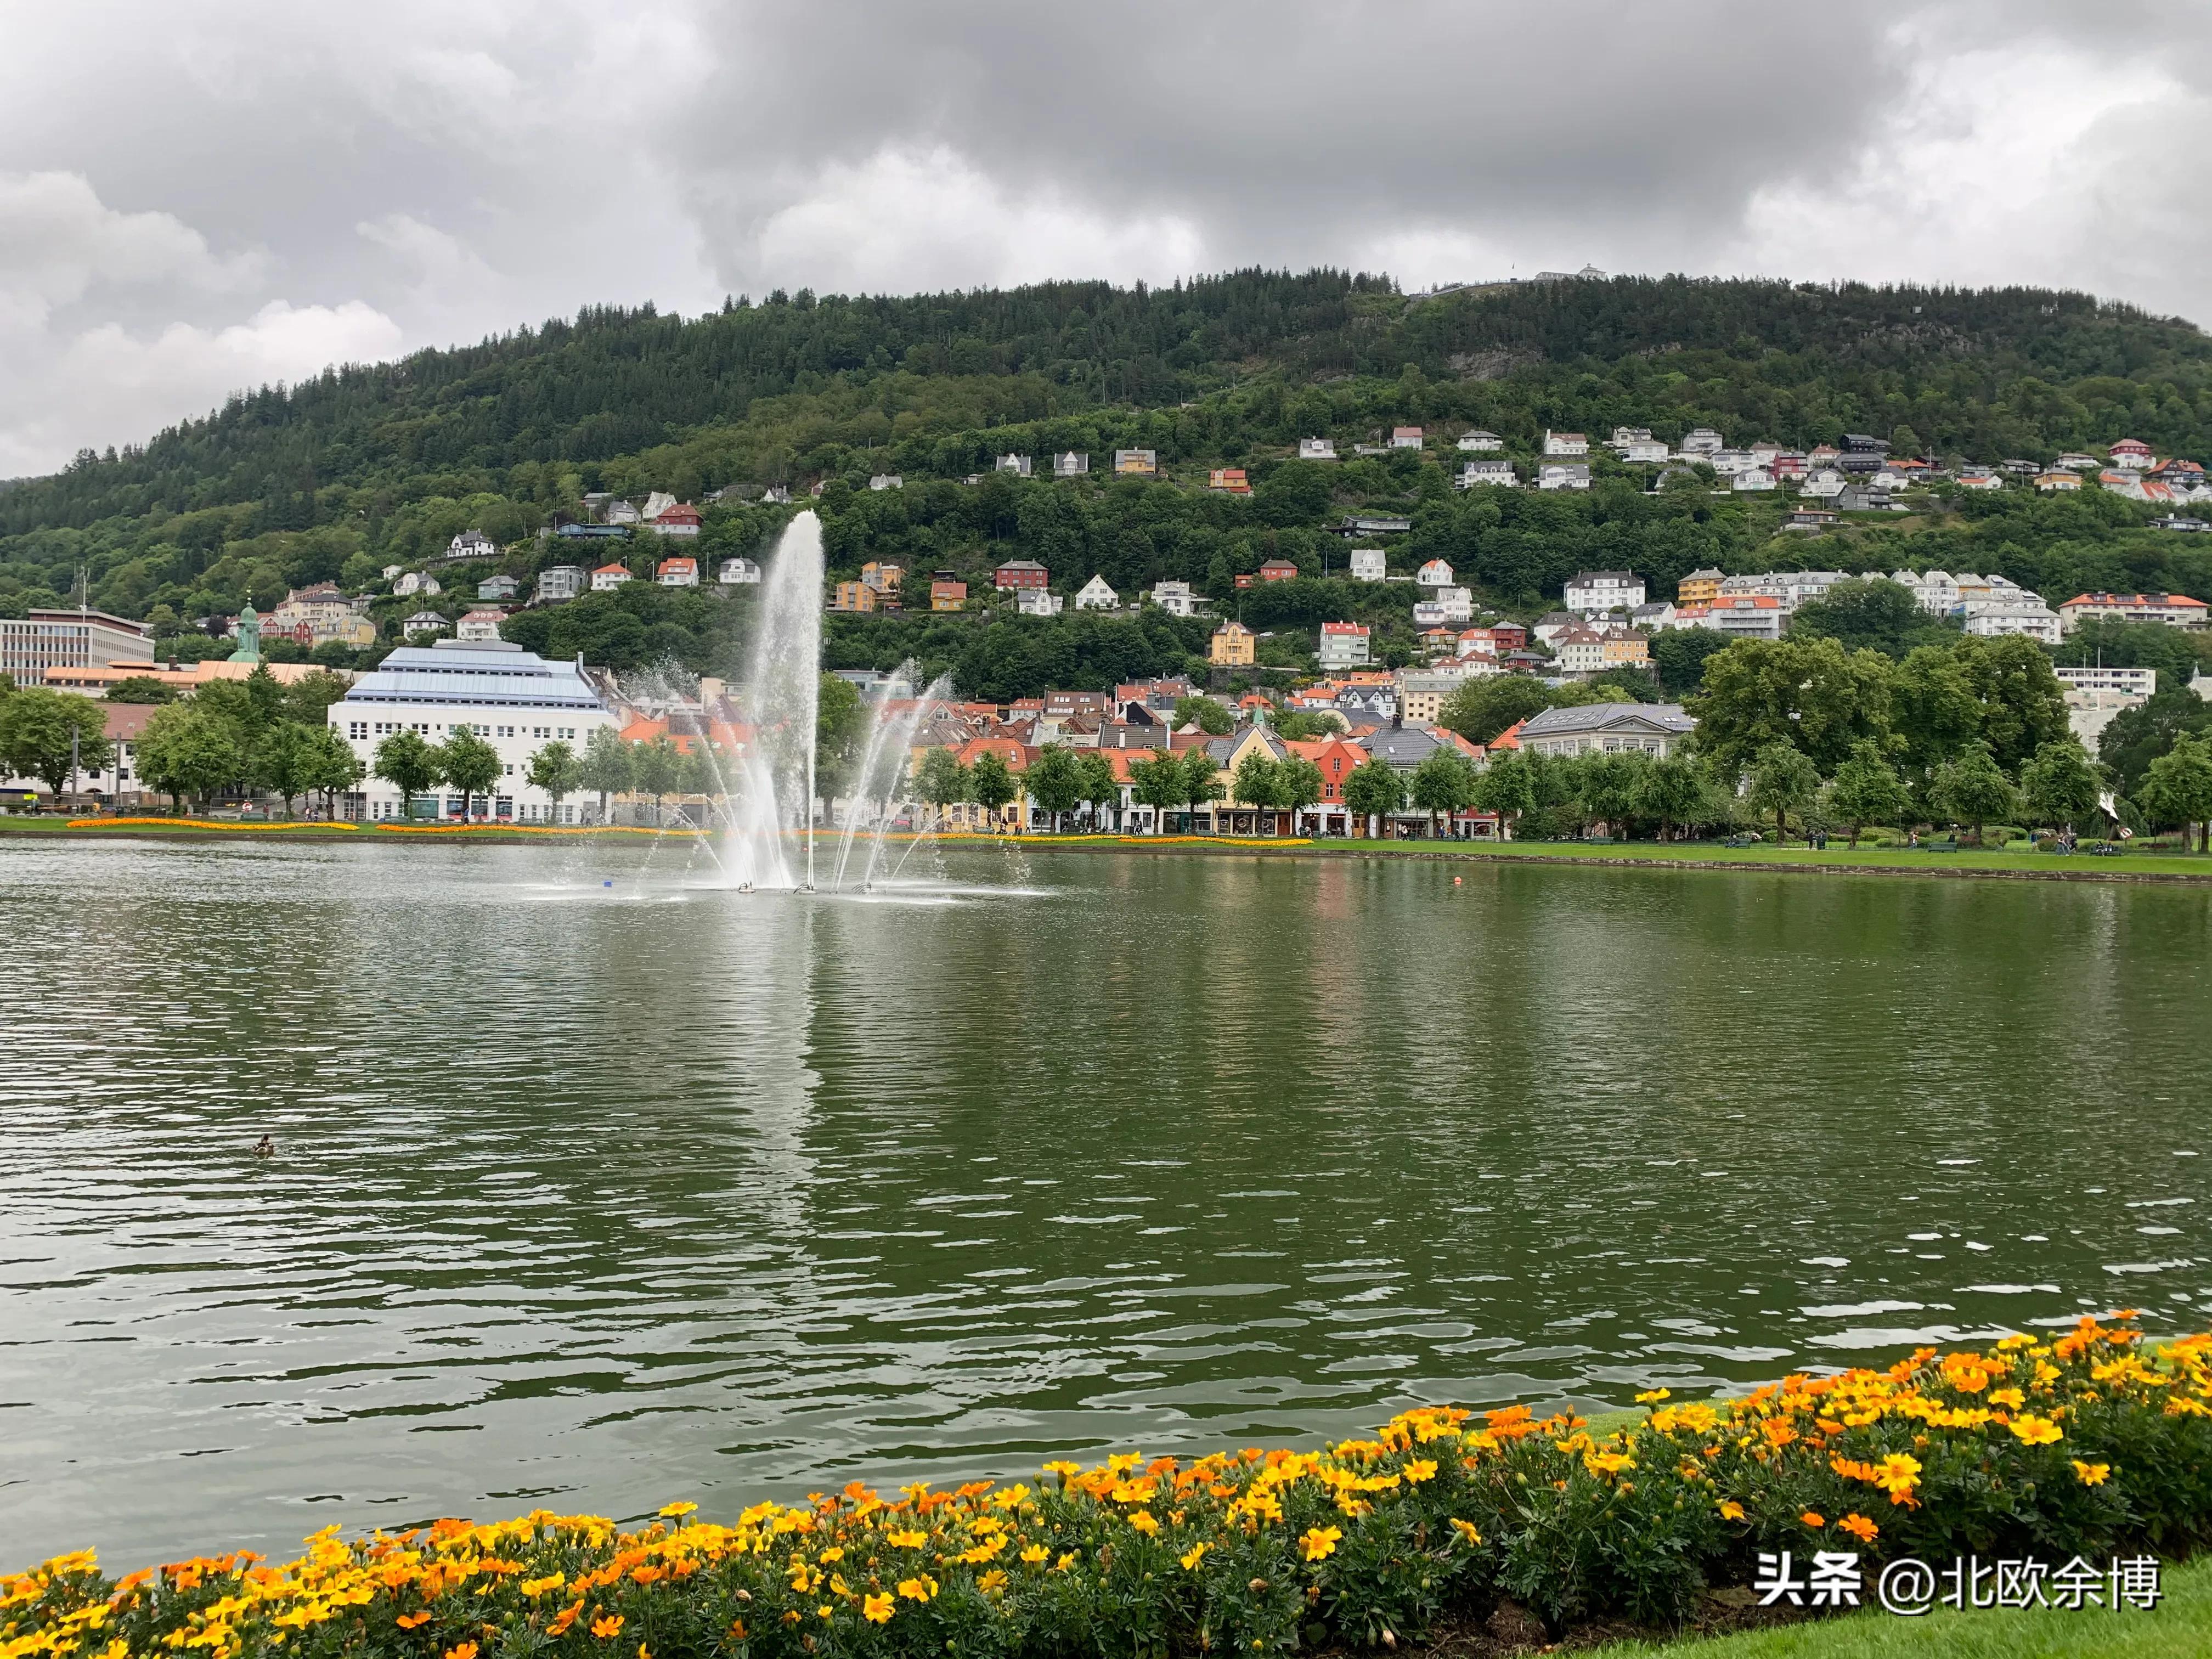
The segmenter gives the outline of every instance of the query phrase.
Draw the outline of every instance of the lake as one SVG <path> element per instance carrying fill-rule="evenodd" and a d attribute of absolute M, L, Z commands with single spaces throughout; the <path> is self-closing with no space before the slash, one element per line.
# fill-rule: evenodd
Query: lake
<path fill-rule="evenodd" d="M 551 1508 L 632 1517 L 684 1497 L 724 1520 L 745 1501 L 869 1481 L 1028 1474 L 1044 1458 L 1303 1441 L 1376 1423 L 1410 1401 L 1616 1406 L 1654 1385 L 1691 1395 L 2132 1304 L 2156 1330 L 2204 1322 L 2209 891 L 2194 888 L 1163 854 L 923 854 L 928 889 L 818 900 L 706 890 L 696 856 L 638 847 L 13 842 L 0 842 L 0 1044 L 10 1086 L 0 1252 L 0 1566 L 90 1543 L 114 1569 L 238 1545 L 282 1552 L 308 1531 Z"/>

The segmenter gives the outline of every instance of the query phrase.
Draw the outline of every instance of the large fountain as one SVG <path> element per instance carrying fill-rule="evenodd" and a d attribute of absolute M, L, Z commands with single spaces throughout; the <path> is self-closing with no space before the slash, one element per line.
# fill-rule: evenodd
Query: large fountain
<path fill-rule="evenodd" d="M 726 794 L 732 816 L 720 857 L 726 878 L 742 887 L 815 890 L 815 835 L 813 831 L 824 563 L 820 520 L 809 510 L 798 514 L 785 529 L 764 576 L 746 702 L 755 730 Z M 805 832 L 795 848 L 786 832 L 794 824 Z"/>
<path fill-rule="evenodd" d="M 817 755 L 823 555 L 820 520 L 812 512 L 802 512 L 785 528 L 765 574 L 744 703 L 754 732 L 732 772 L 708 750 L 717 772 L 724 806 L 720 835 L 708 823 L 702 833 L 726 884 L 743 890 L 815 891 L 817 879 Z M 930 707 L 949 693 L 942 678 L 919 696 L 892 709 L 884 699 L 871 702 L 854 775 L 837 790 L 844 810 L 831 864 L 825 851 L 821 859 L 831 890 L 872 888 L 891 826 L 908 794 L 908 763 L 915 737 Z M 911 662 L 902 666 L 899 677 L 914 683 L 920 671 Z M 864 857 L 855 859 L 863 834 L 868 842 Z"/>

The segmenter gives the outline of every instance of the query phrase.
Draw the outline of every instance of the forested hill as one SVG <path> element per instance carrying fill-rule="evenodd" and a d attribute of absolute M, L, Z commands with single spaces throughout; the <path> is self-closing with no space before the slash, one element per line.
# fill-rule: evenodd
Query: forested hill
<path fill-rule="evenodd" d="M 377 643 L 267 646 L 357 668 L 436 612 L 452 623 L 496 576 L 528 599 L 544 567 L 615 556 L 651 575 L 659 538 L 581 544 L 549 533 L 599 490 L 640 502 L 656 491 L 701 504 L 702 566 L 764 550 L 795 508 L 759 499 L 772 483 L 820 511 L 835 577 L 875 560 L 968 581 L 966 611 L 831 617 L 824 648 L 831 666 L 954 668 L 963 692 L 1010 697 L 1186 668 L 1212 625 L 1146 612 L 1016 617 L 988 601 L 997 562 L 1033 558 L 1069 600 L 1095 575 L 1127 600 L 1177 580 L 1260 631 L 1259 664 L 1286 673 L 1310 666 L 1321 622 L 1368 621 L 1385 664 L 1418 659 L 1412 583 L 1345 580 L 1341 521 L 1355 513 L 1405 521 L 1386 541 L 1391 573 L 1444 559 L 1487 611 L 1540 616 L 1577 568 L 1633 568 L 1666 596 L 1688 571 L 1923 567 L 2001 574 L 2056 600 L 2087 587 L 2212 592 L 2212 538 L 2157 529 L 2158 506 L 2093 488 L 2076 494 L 1915 492 L 1911 513 L 1856 512 L 1816 537 L 1785 526 L 1794 494 L 1736 494 L 1710 477 L 1624 465 L 1599 442 L 1587 491 L 1455 487 L 1459 432 L 1486 428 L 1528 480 L 1547 433 L 1644 427 L 1673 441 L 1695 426 L 1805 449 L 1858 432 L 1948 459 L 2046 461 L 2136 435 L 2163 453 L 2212 460 L 2212 343 L 2191 325 L 2076 295 L 1636 278 L 1571 280 L 1408 297 L 1382 277 L 1249 271 L 1150 290 L 1085 283 L 903 299 L 774 295 L 694 319 L 604 309 L 494 341 L 257 392 L 136 447 L 0 491 L 0 615 L 58 603 L 78 585 L 94 606 L 149 621 L 166 653 L 230 649 L 198 625 L 325 580 L 366 597 Z M 691 591 L 648 582 L 517 611 L 503 626 L 510 640 L 619 668 L 671 662 L 726 677 L 742 673 L 752 592 L 714 582 Z M 443 556 L 460 531 L 483 531 L 497 556 L 453 565 Z M 1115 477 L 1115 447 L 1156 450 L 1158 477 Z M 1094 458 L 1088 477 L 1053 478 L 1049 457 L 1070 449 Z M 1241 586 L 1270 558 L 1295 563 L 1304 580 Z M 1300 438 L 1332 437 L 1340 461 L 1297 459 Z M 1377 447 L 1400 425 L 1426 428 L 1420 449 Z M 1008 453 L 1036 459 L 1034 478 L 995 470 Z M 438 594 L 392 572 L 436 572 Z"/>
<path fill-rule="evenodd" d="M 1670 414 L 1802 446 L 1907 422 L 1923 443 L 1969 453 L 2038 454 L 2111 439 L 2115 423 L 2163 449 L 2212 450 L 2212 342 L 2193 326 L 2077 294 L 1629 277 L 1484 289 L 1410 300 L 1382 276 L 1249 270 L 1156 289 L 1079 283 L 906 298 L 777 294 L 694 319 L 602 308 L 465 348 L 421 352 L 394 364 L 334 368 L 313 380 L 238 395 L 216 413 L 0 493 L 0 534 L 248 503 L 269 504 L 273 525 L 301 529 L 299 499 L 331 486 L 381 488 L 392 497 L 507 489 L 516 467 L 562 470 L 611 459 L 745 419 L 763 398 L 818 397 L 831 416 L 875 410 L 884 417 L 858 441 L 895 447 L 890 463 L 925 470 L 937 458 L 917 441 L 1091 412 L 1167 409 L 1259 376 L 1291 393 L 1349 377 L 1511 384 L 1520 395 L 1491 401 L 1543 422 L 1601 428 L 1618 418 L 1655 426 Z M 1328 404 L 1292 399 L 1273 412 L 1321 423 Z M 732 479 L 761 468 L 762 456 L 732 453 Z M 1174 454 L 1176 434 L 1146 436 Z"/>

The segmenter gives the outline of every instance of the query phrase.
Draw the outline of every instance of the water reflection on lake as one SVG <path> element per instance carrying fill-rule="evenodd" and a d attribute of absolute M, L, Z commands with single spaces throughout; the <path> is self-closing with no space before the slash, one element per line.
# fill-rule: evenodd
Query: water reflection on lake
<path fill-rule="evenodd" d="M 1370 1424 L 1411 1401 L 1617 1403 L 1653 1384 L 1690 1394 L 2126 1303 L 2184 1326 L 2212 1289 L 2203 1251 L 2207 895 L 2200 890 L 1233 858 L 975 854 L 910 865 L 915 886 L 817 901 L 714 890 L 705 860 L 635 848 L 0 843 L 0 890 L 12 961 L 0 984 L 14 1171 L 0 1214 L 0 1565 L 92 1542 L 118 1566 L 212 1547 L 284 1547 L 308 1530 L 546 1505 L 629 1516 L 684 1494 L 720 1510 L 848 1480 L 1020 1474 L 1058 1453 L 1270 1443 Z"/>

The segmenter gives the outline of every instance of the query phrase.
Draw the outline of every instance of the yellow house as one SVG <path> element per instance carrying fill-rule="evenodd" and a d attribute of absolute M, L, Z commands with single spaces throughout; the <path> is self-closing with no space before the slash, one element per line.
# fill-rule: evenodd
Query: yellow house
<path fill-rule="evenodd" d="M 1216 666 L 1250 666 L 1255 660 L 1255 635 L 1234 619 L 1224 622 L 1211 638 L 1208 660 Z"/>
<path fill-rule="evenodd" d="M 835 585 L 830 610 L 839 612 L 874 611 L 878 606 L 878 593 L 875 587 L 863 581 L 840 581 Z"/>
<path fill-rule="evenodd" d="M 1601 642 L 1601 656 L 1603 665 L 1607 668 L 1620 666 L 1644 668 L 1650 665 L 1649 637 L 1632 629 L 1617 626 L 1605 631 Z"/>
<path fill-rule="evenodd" d="M 1679 606 L 1710 606 L 1717 597 L 1723 574 L 1714 568 L 1704 568 L 1692 572 L 1680 580 L 1675 604 Z"/>

